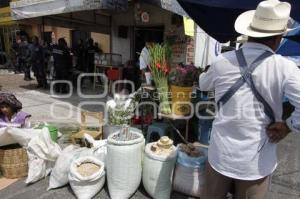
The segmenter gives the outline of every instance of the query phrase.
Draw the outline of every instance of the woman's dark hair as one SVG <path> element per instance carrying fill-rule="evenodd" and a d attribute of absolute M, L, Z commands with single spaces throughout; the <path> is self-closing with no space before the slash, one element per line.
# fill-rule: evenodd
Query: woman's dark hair
<path fill-rule="evenodd" d="M 20 111 L 21 109 L 22 108 L 15 107 L 10 105 L 10 104 L 3 102 L 4 103 L 0 103 L 0 107 L 1 105 L 5 105 L 8 106 L 12 109 L 13 113 L 16 113 Z M 2 113 L 0 110 L 0 115 L 2 115 Z"/>

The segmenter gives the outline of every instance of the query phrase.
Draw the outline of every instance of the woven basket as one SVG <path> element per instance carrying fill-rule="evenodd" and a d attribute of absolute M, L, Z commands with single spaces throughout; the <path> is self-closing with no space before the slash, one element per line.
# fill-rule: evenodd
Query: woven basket
<path fill-rule="evenodd" d="M 8 145 L 10 146 L 1 147 L 0 150 L 0 169 L 4 177 L 12 179 L 15 178 L 19 178 L 27 176 L 28 172 L 28 159 L 26 150 L 19 145 Z"/>

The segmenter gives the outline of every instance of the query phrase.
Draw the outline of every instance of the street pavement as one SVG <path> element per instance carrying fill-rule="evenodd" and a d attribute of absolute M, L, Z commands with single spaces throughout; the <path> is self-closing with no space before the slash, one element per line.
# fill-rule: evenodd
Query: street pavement
<path fill-rule="evenodd" d="M 82 106 L 83 110 L 98 111 L 103 111 L 103 104 L 108 98 L 81 98 L 75 91 L 70 98 L 56 98 L 50 95 L 49 90 L 36 89 L 36 81 L 25 82 L 22 75 L 15 75 L 8 72 L 0 70 L 0 85 L 2 85 L 2 92 L 14 92 L 22 102 L 24 107 L 24 111 L 31 113 L 33 121 L 47 121 L 64 124 L 71 126 L 78 126 L 78 121 L 80 110 L 77 106 Z M 269 199 L 300 199 L 300 135 L 292 133 L 283 141 L 279 144 L 278 151 L 278 157 L 279 165 L 272 177 L 269 195 Z M 33 199 L 37 198 L 42 199 L 70 199 L 75 197 L 69 186 L 47 192 L 48 178 L 29 186 L 26 186 L 23 179 L 12 185 L 0 191 L 0 199 Z M 131 198 L 143 199 L 149 198 L 142 188 Z M 98 94 L 102 92 L 98 89 L 94 90 L 91 85 L 87 85 L 84 92 L 90 94 Z M 103 189 L 95 198 L 109 198 L 107 189 Z M 174 193 L 171 198 L 174 199 L 187 199 L 189 197 Z"/>

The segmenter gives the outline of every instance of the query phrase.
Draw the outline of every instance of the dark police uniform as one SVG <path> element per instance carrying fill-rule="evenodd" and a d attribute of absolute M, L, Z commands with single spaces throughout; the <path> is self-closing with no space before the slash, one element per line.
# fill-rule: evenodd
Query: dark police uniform
<path fill-rule="evenodd" d="M 71 75 L 72 69 L 72 59 L 69 51 L 68 48 L 62 46 L 56 45 L 55 45 L 52 52 L 53 54 L 54 62 L 55 76 L 55 80 L 65 80 L 69 81 L 72 74 Z M 56 92 L 66 93 L 67 91 L 67 86 L 66 84 L 62 84 L 58 83 L 60 84 L 56 84 L 55 91 L 56 89 Z"/>
<path fill-rule="evenodd" d="M 18 52 L 19 58 L 19 64 L 20 68 L 24 71 L 24 80 L 31 80 L 30 73 L 30 62 L 29 64 L 30 58 L 30 53 L 29 44 L 22 41 L 19 45 L 19 54 Z"/>
<path fill-rule="evenodd" d="M 31 59 L 32 69 L 36 78 L 38 83 L 38 87 L 42 87 L 46 88 L 47 86 L 45 63 L 45 57 L 44 50 L 42 46 L 38 44 L 37 45 L 33 44 L 32 44 L 30 48 L 31 52 Z"/>
<path fill-rule="evenodd" d="M 94 46 L 91 45 L 87 47 L 86 50 L 85 54 L 86 58 L 86 72 L 91 73 L 95 72 L 94 71 L 95 61 L 95 55 L 96 51 Z"/>

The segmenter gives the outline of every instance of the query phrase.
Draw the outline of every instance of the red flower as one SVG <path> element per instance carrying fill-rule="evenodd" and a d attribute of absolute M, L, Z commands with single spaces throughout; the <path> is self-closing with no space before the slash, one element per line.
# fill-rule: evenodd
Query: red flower
<path fill-rule="evenodd" d="M 159 70 L 161 68 L 161 64 L 157 63 L 156 66 Z"/>

